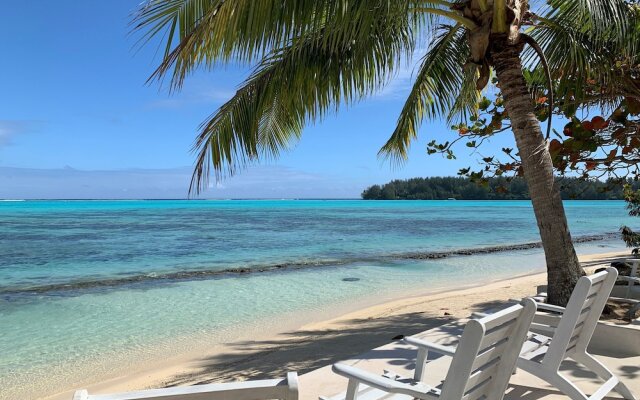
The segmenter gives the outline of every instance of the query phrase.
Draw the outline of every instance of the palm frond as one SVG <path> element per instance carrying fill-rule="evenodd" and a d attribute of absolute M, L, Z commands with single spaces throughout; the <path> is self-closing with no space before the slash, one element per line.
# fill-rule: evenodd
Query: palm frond
<path fill-rule="evenodd" d="M 589 87 L 589 82 L 595 81 L 604 87 L 613 88 L 621 83 L 619 77 L 611 66 L 616 63 L 616 59 L 621 53 L 620 44 L 612 43 L 606 46 L 594 39 L 589 33 L 585 33 L 570 24 L 559 24 L 552 20 L 545 19 L 537 28 L 532 31 L 531 35 L 538 43 L 546 56 L 553 78 L 556 82 L 556 91 L 559 97 L 569 96 L 579 102 L 588 95 L 585 89 Z M 525 60 L 530 60 L 535 56 L 531 53 L 526 53 Z M 531 62 L 534 68 L 538 67 L 538 62 Z M 610 105 L 604 102 L 599 105 L 606 107 Z M 603 96 L 601 100 L 607 100 Z"/>
<path fill-rule="evenodd" d="M 236 62 L 256 62 L 274 49 L 321 31 L 326 33 L 333 30 L 343 35 L 324 35 L 324 47 L 337 49 L 345 36 L 358 40 L 371 34 L 377 14 L 390 15 L 407 20 L 417 27 L 429 21 L 425 16 L 409 11 L 414 0 L 372 2 L 365 0 L 247 0 L 239 1 L 217 0 L 148 0 L 140 9 L 133 21 L 134 31 L 144 31 L 143 41 L 162 33 L 167 34 L 163 61 L 149 79 L 160 79 L 171 73 L 171 89 L 180 88 L 186 76 L 198 67 L 212 68 L 219 63 Z M 418 2 L 431 4 L 437 0 Z M 356 26 L 353 21 L 360 22 Z"/>
<path fill-rule="evenodd" d="M 422 120 L 426 118 L 436 118 L 448 115 L 454 115 L 450 111 L 456 102 L 464 81 L 463 66 L 468 58 L 469 50 L 464 28 L 460 25 L 441 27 L 441 33 L 436 37 L 433 45 L 423 59 L 415 81 L 401 112 L 395 129 L 388 141 L 380 150 L 379 155 L 397 162 L 406 159 L 409 146 L 416 137 Z M 468 97 L 456 105 L 456 112 L 466 109 Z"/>
<path fill-rule="evenodd" d="M 637 54 L 639 43 L 637 24 L 638 19 L 625 0 L 553 0 L 541 10 L 538 23 L 530 34 L 541 46 L 548 60 L 553 76 L 559 80 L 559 91 L 571 91 L 571 95 L 579 101 L 584 94 L 584 89 L 589 81 L 595 81 L 605 87 L 620 84 L 620 80 L 612 66 L 621 56 Z M 525 55 L 525 62 L 532 60 L 533 54 L 530 52 Z"/>
<path fill-rule="evenodd" d="M 581 32 L 590 35 L 594 41 L 606 41 L 613 36 L 620 38 L 625 37 L 629 31 L 630 27 L 627 18 L 629 10 L 628 4 L 622 0 L 550 0 L 548 9 L 546 13 L 545 18 L 554 20 L 558 24 L 562 24 L 575 27 Z"/>
<path fill-rule="evenodd" d="M 259 158 L 274 157 L 298 139 L 306 122 L 320 120 L 327 112 L 338 108 L 341 103 L 352 103 L 382 87 L 400 63 L 402 56 L 413 51 L 413 36 L 407 20 L 393 15 L 378 13 L 371 22 L 354 20 L 341 31 L 334 28 L 321 34 L 316 32 L 305 37 L 292 40 L 290 44 L 275 50 L 266 56 L 232 99 L 225 104 L 203 124 L 193 149 L 198 153 L 190 191 L 197 193 L 207 187 L 209 176 L 212 168 L 218 178 L 233 173 Z M 371 24 L 375 29 L 365 28 L 370 33 L 364 36 L 360 33 L 360 24 Z"/>
<path fill-rule="evenodd" d="M 449 113 L 447 117 L 447 122 L 451 122 L 458 117 L 461 120 L 467 120 L 469 116 L 477 114 L 478 108 L 478 104 L 481 98 L 481 91 L 477 89 L 476 84 L 479 74 L 479 66 L 472 63 L 470 63 L 464 66 L 462 82 L 458 95 L 450 109 Z"/>

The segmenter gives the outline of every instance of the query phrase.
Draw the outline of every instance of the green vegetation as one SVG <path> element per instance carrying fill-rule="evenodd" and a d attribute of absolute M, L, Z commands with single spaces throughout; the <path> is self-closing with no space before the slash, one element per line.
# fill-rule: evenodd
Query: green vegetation
<path fill-rule="evenodd" d="M 363 191 L 362 198 L 366 200 L 444 200 L 453 198 L 460 200 L 526 200 L 530 199 L 526 182 L 523 178 L 511 178 L 497 177 L 489 178 L 480 184 L 463 177 L 432 177 L 430 178 L 414 178 L 406 180 L 395 180 L 383 185 L 373 185 Z M 613 181 L 604 182 L 600 181 L 587 181 L 576 178 L 558 178 L 557 182 L 561 190 L 562 199 L 593 200 L 621 200 L 626 198 L 621 185 L 612 185 Z M 632 190 L 640 189 L 640 182 L 629 182 L 628 187 Z"/>
<path fill-rule="evenodd" d="M 638 187 L 627 184 L 624 187 L 623 195 L 627 205 L 626 207 L 630 216 L 640 216 L 640 191 Z M 624 224 L 621 228 L 622 239 L 626 243 L 627 247 L 632 248 L 632 254 L 638 255 L 640 248 L 640 233 L 634 231 L 629 227 Z"/>

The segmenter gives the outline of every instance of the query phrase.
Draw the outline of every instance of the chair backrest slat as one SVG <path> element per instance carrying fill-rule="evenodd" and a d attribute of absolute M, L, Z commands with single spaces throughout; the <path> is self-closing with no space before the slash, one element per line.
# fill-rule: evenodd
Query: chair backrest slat
<path fill-rule="evenodd" d="M 510 332 L 514 326 L 511 326 L 517 322 L 513 319 L 508 321 L 503 324 L 485 332 L 485 334 L 481 342 L 480 351 L 490 347 L 504 338 L 506 333 Z"/>
<path fill-rule="evenodd" d="M 505 346 L 506 346 L 509 340 L 505 339 L 482 351 L 478 355 L 474 361 L 472 368 L 472 370 L 478 369 L 480 367 L 489 363 L 495 359 L 501 356 Z"/>
<path fill-rule="evenodd" d="M 481 390 L 482 388 L 481 386 L 478 390 L 470 392 L 463 397 L 462 400 L 488 400 L 485 393 Z"/>
<path fill-rule="evenodd" d="M 598 292 L 597 292 L 590 294 L 585 300 L 584 304 L 582 308 L 584 310 L 592 306 L 594 302 L 598 299 L 598 295 L 597 297 Z"/>
<path fill-rule="evenodd" d="M 509 322 L 513 321 L 518 317 L 514 317 L 513 311 L 508 308 L 505 308 L 494 313 L 490 315 L 490 319 L 485 318 L 483 324 L 484 322 L 485 330 L 488 332 L 499 326 Z"/>
<path fill-rule="evenodd" d="M 600 291 L 604 283 L 605 282 L 599 281 L 601 282 L 593 283 L 592 283 L 591 287 L 589 290 L 587 297 L 589 297 L 593 295 L 597 295 Z M 606 271 L 601 271 L 604 272 Z"/>
<path fill-rule="evenodd" d="M 476 386 L 464 393 L 463 399 L 477 399 L 482 397 L 486 397 L 487 388 L 491 382 L 491 378 L 487 378 L 480 381 Z"/>
<path fill-rule="evenodd" d="M 483 398 L 501 400 L 503 396 L 521 348 L 536 310 L 535 302 L 530 299 L 526 299 L 520 304 L 512 306 L 478 320 L 470 320 L 466 325 L 442 388 L 441 400 L 477 400 Z"/>
<path fill-rule="evenodd" d="M 499 357 L 498 359 L 495 359 L 491 365 L 487 366 L 473 372 L 469 378 L 466 385 L 466 390 L 465 394 L 469 392 L 473 391 L 477 389 L 477 387 L 482 386 L 493 378 L 495 377 L 497 371 L 500 367 Z"/>

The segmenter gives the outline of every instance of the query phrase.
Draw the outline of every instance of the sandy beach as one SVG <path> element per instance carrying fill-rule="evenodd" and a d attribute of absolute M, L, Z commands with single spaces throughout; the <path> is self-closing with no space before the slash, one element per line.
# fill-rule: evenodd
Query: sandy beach
<path fill-rule="evenodd" d="M 369 300 L 369 304 L 357 310 L 334 310 L 333 315 L 307 316 L 297 321 L 286 321 L 276 330 L 264 332 L 207 349 L 199 348 L 184 354 L 155 363 L 149 363 L 142 368 L 105 381 L 98 381 L 86 387 L 90 393 L 105 393 L 150 388 L 283 376 L 286 371 L 297 371 L 302 374 L 343 359 L 348 358 L 389 342 L 398 335 L 411 335 L 443 324 L 451 320 L 466 317 L 472 312 L 496 306 L 512 298 L 517 298 L 535 293 L 538 286 L 545 284 L 546 274 L 542 273 L 455 290 L 448 290 L 435 293 L 413 294 L 403 298 L 400 293 L 395 299 Z M 624 258 L 627 254 L 616 252 L 584 256 L 580 257 L 584 267 L 589 271 L 618 258 Z M 69 390 L 46 397 L 50 399 L 70 399 L 73 391 Z"/>

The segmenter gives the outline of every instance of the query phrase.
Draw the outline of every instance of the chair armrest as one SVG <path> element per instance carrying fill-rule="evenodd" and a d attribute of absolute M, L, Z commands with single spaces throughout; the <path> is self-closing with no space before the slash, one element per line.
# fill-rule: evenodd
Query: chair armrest
<path fill-rule="evenodd" d="M 334 364 L 332 367 L 333 372 L 344 377 L 359 383 L 363 383 L 371 387 L 390 393 L 395 393 L 408 395 L 416 398 L 420 398 L 424 399 L 426 394 L 432 389 L 426 385 L 412 385 L 400 382 L 387 378 L 353 367 L 342 364 Z M 424 389 L 422 390 L 415 390 L 417 389 Z"/>
<path fill-rule="evenodd" d="M 404 340 L 405 342 L 414 346 L 420 348 L 426 349 L 443 355 L 452 356 L 454 355 L 456 350 L 456 346 L 451 346 L 441 345 L 423 340 L 413 337 L 405 337 Z"/>
<path fill-rule="evenodd" d="M 537 308 L 539 310 L 551 311 L 554 312 L 563 314 L 565 312 L 565 308 L 563 307 L 553 305 L 545 303 L 540 303 L 536 302 Z"/>
<path fill-rule="evenodd" d="M 636 283 L 640 284 L 640 277 L 633 277 L 621 275 L 619 275 L 617 279 L 627 281 L 632 283 Z"/>
<path fill-rule="evenodd" d="M 298 388 L 298 380 L 296 372 L 289 372 L 286 379 L 253 380 L 241 382 L 218 383 L 188 386 L 180 386 L 158 389 L 147 389 L 139 391 L 97 395 L 88 395 L 86 390 L 75 391 L 73 400 L 129 400 L 152 399 L 188 399 L 192 398 L 214 400 L 224 400 L 236 398 L 241 399 L 251 399 L 258 398 L 295 400 L 299 399 Z"/>

